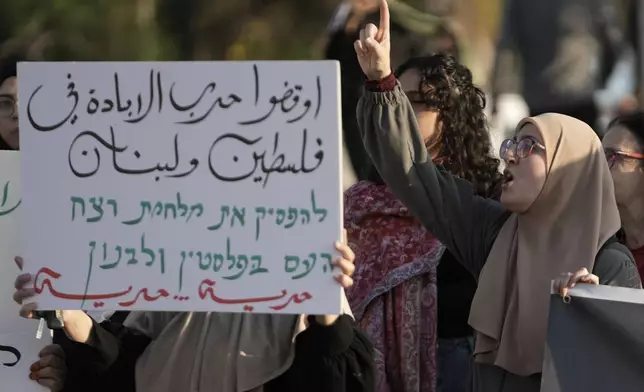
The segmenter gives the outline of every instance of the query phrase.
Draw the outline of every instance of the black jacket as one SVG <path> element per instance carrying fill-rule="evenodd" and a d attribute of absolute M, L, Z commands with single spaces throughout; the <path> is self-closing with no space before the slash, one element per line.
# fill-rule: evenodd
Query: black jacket
<path fill-rule="evenodd" d="M 318 325 L 311 315 L 308 320 L 311 326 L 296 338 L 296 352 L 293 364 L 285 373 L 264 386 L 265 392 L 287 392 L 291 391 L 324 392 L 371 392 L 375 390 L 375 379 L 372 346 L 367 337 L 355 328 L 353 320 L 348 316 L 342 315 L 334 325 L 327 327 Z M 135 367 L 137 359 L 146 350 L 151 338 L 121 325 L 128 312 L 117 312 L 110 320 L 99 324 L 95 322 L 87 345 L 70 341 L 62 330 L 55 333 L 55 343 L 60 344 L 65 351 L 68 371 L 64 392 L 79 392 L 83 391 L 102 392 L 115 391 L 124 392 L 135 391 Z"/>

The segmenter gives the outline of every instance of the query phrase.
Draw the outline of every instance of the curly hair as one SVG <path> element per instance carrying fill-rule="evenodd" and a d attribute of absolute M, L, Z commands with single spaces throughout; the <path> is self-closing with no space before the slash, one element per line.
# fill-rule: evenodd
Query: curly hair
<path fill-rule="evenodd" d="M 484 92 L 473 84 L 471 71 L 453 57 L 445 54 L 434 55 L 412 58 L 400 66 L 396 71 L 397 78 L 409 71 L 417 71 L 421 75 L 418 90 L 421 99 L 428 109 L 437 111 L 437 123 L 440 127 L 436 137 L 437 157 L 442 158 L 442 164 L 451 174 L 473 183 L 476 194 L 489 198 L 499 198 L 501 189 L 502 176 L 499 170 L 500 161 L 491 154 L 492 145 L 484 112 L 486 101 Z"/>

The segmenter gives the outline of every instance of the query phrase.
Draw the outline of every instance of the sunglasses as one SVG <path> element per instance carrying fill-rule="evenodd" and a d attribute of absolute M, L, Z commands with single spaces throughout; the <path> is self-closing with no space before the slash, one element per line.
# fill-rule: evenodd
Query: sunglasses
<path fill-rule="evenodd" d="M 609 149 L 605 149 L 605 154 L 607 162 L 608 162 L 609 168 L 613 168 L 613 167 L 618 160 L 623 161 L 627 159 L 640 160 L 644 160 L 644 154 L 640 153 L 632 152 L 627 152 L 616 150 Z"/>
<path fill-rule="evenodd" d="M 535 148 L 545 151 L 545 146 L 535 140 L 531 138 L 525 138 L 518 141 L 514 139 L 507 139 L 502 142 L 500 147 L 499 154 L 500 158 L 507 162 L 511 157 L 522 159 L 527 157 L 533 153 Z"/>

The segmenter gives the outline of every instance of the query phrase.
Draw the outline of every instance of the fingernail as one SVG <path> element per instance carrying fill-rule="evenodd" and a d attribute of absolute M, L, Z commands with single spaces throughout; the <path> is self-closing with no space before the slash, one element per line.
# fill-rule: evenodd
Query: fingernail
<path fill-rule="evenodd" d="M 333 274 L 336 279 L 340 279 L 340 278 L 343 274 L 343 272 L 339 269 L 334 269 L 333 272 Z"/>
<path fill-rule="evenodd" d="M 343 244 L 339 241 L 335 241 L 335 246 L 337 247 L 341 247 L 342 245 Z"/>
<path fill-rule="evenodd" d="M 332 259 L 331 263 L 332 265 L 336 265 L 340 262 L 340 258 L 335 258 L 333 259 Z"/>

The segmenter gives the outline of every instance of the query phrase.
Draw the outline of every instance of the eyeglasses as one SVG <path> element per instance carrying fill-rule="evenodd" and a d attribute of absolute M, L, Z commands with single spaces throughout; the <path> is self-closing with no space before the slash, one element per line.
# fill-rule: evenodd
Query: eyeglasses
<path fill-rule="evenodd" d="M 11 117 L 15 115 L 17 105 L 15 101 L 11 97 L 5 96 L 0 96 L 0 118 L 7 118 Z"/>
<path fill-rule="evenodd" d="M 533 139 L 529 138 L 525 138 L 518 141 L 511 139 L 507 139 L 502 142 L 500 147 L 499 154 L 500 158 L 507 162 L 510 157 L 510 153 L 512 153 L 512 157 L 517 157 L 521 159 L 525 158 L 532 154 L 535 148 L 537 148 L 545 151 L 545 146 Z"/>
<path fill-rule="evenodd" d="M 644 154 L 635 152 L 625 152 L 617 150 L 605 149 L 605 154 L 609 167 L 610 168 L 614 168 L 613 167 L 618 160 L 622 161 L 626 159 L 640 160 L 644 160 Z"/>

